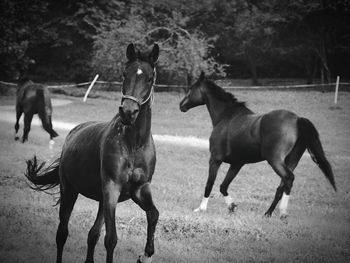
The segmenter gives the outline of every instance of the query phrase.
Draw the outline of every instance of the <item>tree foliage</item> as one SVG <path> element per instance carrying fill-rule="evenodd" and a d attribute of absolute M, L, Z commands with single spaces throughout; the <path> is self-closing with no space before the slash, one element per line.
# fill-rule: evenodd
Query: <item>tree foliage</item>
<path fill-rule="evenodd" d="M 172 14 L 176 17 L 172 21 L 168 22 L 168 26 L 157 26 L 153 23 L 148 23 L 145 18 L 138 15 L 133 15 L 125 20 L 117 21 L 112 24 L 105 25 L 95 39 L 94 46 L 95 53 L 93 59 L 93 64 L 106 79 L 120 79 L 125 59 L 125 52 L 124 48 L 128 43 L 133 42 L 142 50 L 146 49 L 155 42 L 159 44 L 162 51 L 158 63 L 159 69 L 166 72 L 174 79 L 183 79 L 188 83 L 203 70 L 209 74 L 224 75 L 224 66 L 216 62 L 213 58 L 209 56 L 210 40 L 198 31 L 190 32 L 179 26 L 183 26 L 185 22 L 177 13 Z"/>
<path fill-rule="evenodd" d="M 45 15 L 47 11 L 47 3 L 44 3 L 39 0 L 20 0 L 16 1 L 6 0 L 0 1 L 0 9 L 3 13 L 0 17 L 0 71 L 2 77 L 9 78 L 20 71 L 23 72 L 27 70 L 30 64 L 34 62 L 27 54 L 28 50 L 45 41 L 52 35 L 45 26 Z"/>
<path fill-rule="evenodd" d="M 100 72 L 105 79 L 119 79 L 121 64 L 125 59 L 124 51 L 127 44 L 135 41 L 142 50 L 156 42 L 162 47 L 158 66 L 162 72 L 161 76 L 168 76 L 172 81 L 189 82 L 202 70 L 217 76 L 222 76 L 226 73 L 233 77 L 251 77 L 254 83 L 258 83 L 258 78 L 269 76 L 299 77 L 304 76 L 312 83 L 314 77 L 321 77 L 328 82 L 334 74 L 338 74 L 350 76 L 350 2 L 345 0 L 175 0 L 75 0 L 1 0 L 0 7 L 3 13 L 0 17 L 0 79 L 12 79 L 16 72 L 32 75 L 35 80 L 76 81 L 85 80 L 96 72 Z"/>

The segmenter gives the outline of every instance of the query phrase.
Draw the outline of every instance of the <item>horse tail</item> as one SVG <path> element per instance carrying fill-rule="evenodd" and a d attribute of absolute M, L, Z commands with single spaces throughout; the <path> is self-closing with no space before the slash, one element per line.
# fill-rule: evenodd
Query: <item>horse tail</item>
<path fill-rule="evenodd" d="M 38 101 L 38 113 L 39 117 L 41 120 L 43 127 L 51 136 L 53 138 L 58 136 L 58 133 L 52 128 L 51 111 L 51 103 L 48 104 L 50 105 L 45 105 L 47 104 L 46 100 L 49 99 L 50 101 L 50 98 L 45 98 L 45 91 L 43 88 L 39 88 L 36 92 L 37 97 Z"/>
<path fill-rule="evenodd" d="M 26 161 L 27 166 L 27 170 L 24 174 L 29 181 L 29 187 L 34 190 L 38 191 L 42 191 L 51 194 L 51 193 L 46 191 L 54 188 L 60 184 L 59 173 L 60 158 L 57 159 L 51 164 L 48 167 L 44 168 L 45 162 L 39 164 L 35 155 L 33 158 Z"/>
<path fill-rule="evenodd" d="M 298 118 L 298 127 L 299 133 L 301 138 L 305 144 L 310 154 L 312 159 L 320 168 L 333 187 L 336 192 L 337 190 L 333 172 L 332 168 L 325 155 L 321 142 L 319 138 L 319 134 L 317 130 L 310 120 L 303 118 Z"/>

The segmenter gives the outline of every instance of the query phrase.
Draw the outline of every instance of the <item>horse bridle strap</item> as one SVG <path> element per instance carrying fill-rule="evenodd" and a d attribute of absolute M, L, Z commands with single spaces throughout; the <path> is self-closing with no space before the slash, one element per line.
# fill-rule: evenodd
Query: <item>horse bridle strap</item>
<path fill-rule="evenodd" d="M 131 95 L 127 95 L 123 94 L 123 90 L 121 87 L 122 102 L 124 99 L 128 99 L 133 101 L 137 103 L 139 106 L 140 107 L 147 102 L 152 97 L 153 99 L 154 87 L 156 80 L 156 69 L 154 66 L 154 77 L 153 82 L 151 87 L 151 91 L 150 91 L 148 96 L 145 100 L 139 99 Z"/>

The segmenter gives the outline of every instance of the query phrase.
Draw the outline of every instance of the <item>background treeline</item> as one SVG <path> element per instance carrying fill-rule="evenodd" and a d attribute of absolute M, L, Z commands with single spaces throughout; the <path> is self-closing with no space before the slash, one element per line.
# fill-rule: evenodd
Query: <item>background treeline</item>
<path fill-rule="evenodd" d="M 189 83 L 202 69 L 214 77 L 227 76 L 233 78 L 251 78 L 253 84 L 259 84 L 259 78 L 305 78 L 305 82 L 311 83 L 317 79 L 327 82 L 337 75 L 350 78 L 350 0 L 175 0 L 36 0 L 1 0 L 0 5 L 0 80 L 13 80 L 19 75 L 28 75 L 37 81 L 88 81 L 98 72 L 103 80 L 120 80 L 122 64 L 125 60 L 125 46 L 131 42 L 136 42 L 139 47 L 146 48 L 154 42 L 160 43 L 162 53 L 159 61 L 160 83 Z"/>

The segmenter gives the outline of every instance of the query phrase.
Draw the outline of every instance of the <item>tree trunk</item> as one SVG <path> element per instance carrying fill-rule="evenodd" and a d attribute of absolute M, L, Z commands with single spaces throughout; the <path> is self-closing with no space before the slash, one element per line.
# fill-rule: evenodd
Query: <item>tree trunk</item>
<path fill-rule="evenodd" d="M 325 72 L 324 73 L 326 78 L 325 79 L 327 83 L 330 83 L 331 81 L 331 73 L 328 65 L 328 61 L 327 56 L 326 47 L 324 39 L 322 39 L 321 47 L 319 52 L 318 53 L 320 58 L 321 66 Z"/>
<path fill-rule="evenodd" d="M 321 83 L 323 86 L 324 82 L 324 70 L 322 62 L 320 60 L 320 73 Z"/>
<path fill-rule="evenodd" d="M 260 85 L 259 80 L 258 82 L 257 71 L 257 64 L 253 54 L 249 47 L 246 47 L 245 50 L 245 55 L 248 62 L 250 68 L 252 81 L 252 85 L 256 86 Z"/>
<path fill-rule="evenodd" d="M 306 55 L 305 55 L 304 59 L 303 57 L 304 67 L 306 72 L 306 76 L 307 84 L 312 84 L 314 79 L 316 75 L 317 69 L 317 61 L 315 55 L 314 55 L 310 53 Z"/>

